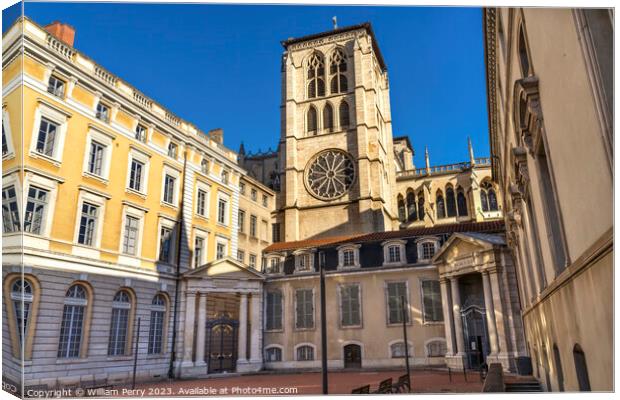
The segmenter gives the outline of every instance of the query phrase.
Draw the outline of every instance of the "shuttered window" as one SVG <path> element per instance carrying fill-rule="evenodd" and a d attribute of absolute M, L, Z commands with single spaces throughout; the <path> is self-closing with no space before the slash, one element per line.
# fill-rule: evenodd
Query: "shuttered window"
<path fill-rule="evenodd" d="M 422 281 L 423 303 L 423 313 L 425 322 L 436 322 L 443 321 L 442 305 L 439 282 L 434 280 L 426 280 Z"/>
<path fill-rule="evenodd" d="M 341 286 L 340 292 L 341 296 L 341 326 L 357 326 L 361 325 L 360 295 L 360 286 L 356 284 L 352 285 Z"/>
<path fill-rule="evenodd" d="M 312 289 L 300 289 L 296 291 L 296 329 L 308 329 L 314 327 L 313 302 L 313 293 Z"/>
<path fill-rule="evenodd" d="M 393 324 L 402 323 L 402 310 L 401 297 L 404 297 L 405 311 L 408 307 L 407 290 L 407 286 L 406 282 L 389 282 L 387 285 L 388 309 L 388 323 Z M 409 314 L 407 311 L 405 314 L 406 321 L 409 322 Z"/>
<path fill-rule="evenodd" d="M 282 293 L 279 291 L 274 291 L 272 292 L 267 292 L 266 301 L 266 330 L 278 330 L 282 329 Z"/>

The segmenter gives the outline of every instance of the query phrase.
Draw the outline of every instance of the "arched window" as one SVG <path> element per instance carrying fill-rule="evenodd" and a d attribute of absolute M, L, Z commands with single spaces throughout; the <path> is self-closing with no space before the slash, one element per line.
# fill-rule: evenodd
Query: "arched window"
<path fill-rule="evenodd" d="M 298 347 L 296 351 L 297 361 L 310 361 L 314 360 L 314 348 L 308 345 L 303 345 Z"/>
<path fill-rule="evenodd" d="M 7 317 L 8 331 L 10 338 L 11 348 L 13 357 L 17 359 L 30 360 L 32 355 L 33 340 L 36 327 L 37 313 L 40 295 L 40 288 L 37 280 L 29 275 L 25 275 L 20 273 L 6 275 L 3 284 L 3 292 Z"/>
<path fill-rule="evenodd" d="M 11 296 L 19 341 L 19 345 L 21 349 L 24 340 L 23 339 L 25 335 L 28 331 L 33 299 L 33 288 L 31 282 L 25 279 L 17 279 L 13 284 L 11 290 Z"/>
<path fill-rule="evenodd" d="M 330 61 L 330 88 L 332 94 L 339 93 L 343 93 L 347 92 L 348 88 L 347 81 L 345 74 L 347 70 L 347 66 L 346 57 L 342 49 L 336 49 L 332 54 Z"/>
<path fill-rule="evenodd" d="M 446 217 L 444 199 L 442 194 L 439 190 L 436 195 L 436 214 L 438 219 L 441 219 Z"/>
<path fill-rule="evenodd" d="M 321 97 L 325 95 L 324 70 L 324 65 L 323 58 L 318 53 L 314 53 L 308 60 L 308 66 L 307 64 L 308 72 L 308 86 L 307 93 L 309 98 Z"/>
<path fill-rule="evenodd" d="M 113 298 L 112 307 L 112 315 L 110 328 L 108 354 L 112 356 L 123 355 L 127 354 L 130 348 L 129 344 L 131 338 L 130 333 L 130 318 L 132 310 L 132 298 L 128 291 L 124 290 L 119 290 Z"/>
<path fill-rule="evenodd" d="M 88 302 L 88 296 L 86 288 L 80 284 L 73 284 L 67 291 L 65 296 L 63 314 L 59 340 L 59 345 L 57 354 L 58 358 L 76 358 L 80 356 L 80 351 L 82 342 Z"/>
<path fill-rule="evenodd" d="M 447 345 L 445 340 L 434 340 L 427 343 L 426 348 L 428 357 L 444 357 L 447 352 Z"/>
<path fill-rule="evenodd" d="M 577 378 L 580 391 L 591 391 L 591 390 L 588 372 L 585 354 L 579 344 L 575 344 L 573 351 L 574 360 Z"/>
<path fill-rule="evenodd" d="M 405 356 L 405 347 L 404 342 L 400 341 L 402 342 L 397 342 L 390 345 L 390 352 L 391 358 L 404 358 Z M 409 357 L 413 357 L 414 353 L 413 352 L 413 347 L 410 343 L 409 346 L 408 353 Z"/>
<path fill-rule="evenodd" d="M 407 195 L 407 217 L 409 221 L 413 221 L 417 220 L 416 200 L 414 195 L 413 192 L 408 192 Z"/>
<path fill-rule="evenodd" d="M 418 193 L 418 219 L 423 222 L 425 214 L 424 207 L 424 197 L 422 193 Z"/>
<path fill-rule="evenodd" d="M 456 203 L 454 191 L 452 187 L 448 186 L 446 189 L 446 203 L 447 215 L 448 217 L 452 217 L 456 216 Z"/>
<path fill-rule="evenodd" d="M 559 350 L 556 344 L 554 344 L 553 347 L 554 362 L 556 367 L 557 377 L 557 379 L 559 391 L 563 392 L 565 390 L 564 385 L 564 381 L 563 370 Z"/>
<path fill-rule="evenodd" d="M 166 297 L 162 294 L 157 294 L 152 301 L 151 307 L 150 322 L 148 342 L 148 348 L 147 350 L 148 354 L 159 354 L 163 352 L 164 331 L 167 309 L 167 302 Z"/>
<path fill-rule="evenodd" d="M 490 211 L 498 211 L 498 204 L 495 190 L 491 184 L 487 180 L 481 184 L 481 188 L 480 193 L 482 210 L 485 212 Z"/>
<path fill-rule="evenodd" d="M 280 348 L 276 347 L 270 347 L 265 350 L 265 361 L 268 362 L 278 362 L 282 361 L 282 351 Z"/>
<path fill-rule="evenodd" d="M 314 106 L 311 106 L 308 111 L 307 114 L 307 133 L 310 135 L 316 135 L 317 133 L 317 112 Z"/>
<path fill-rule="evenodd" d="M 323 111 L 323 129 L 327 132 L 332 132 L 334 127 L 334 115 L 332 106 L 328 103 L 327 103 Z"/>
<path fill-rule="evenodd" d="M 399 221 L 404 222 L 406 221 L 406 215 L 405 204 L 402 195 L 399 195 L 397 199 L 398 207 L 398 209 Z"/>
<path fill-rule="evenodd" d="M 349 106 L 347 102 L 343 101 L 340 103 L 339 110 L 339 116 L 340 128 L 346 128 L 348 127 L 350 123 L 349 110 Z"/>
<path fill-rule="evenodd" d="M 466 216 L 468 215 L 467 206 L 467 202 L 466 197 L 462 188 L 459 187 L 457 190 L 457 203 L 458 215 L 459 217 Z"/>

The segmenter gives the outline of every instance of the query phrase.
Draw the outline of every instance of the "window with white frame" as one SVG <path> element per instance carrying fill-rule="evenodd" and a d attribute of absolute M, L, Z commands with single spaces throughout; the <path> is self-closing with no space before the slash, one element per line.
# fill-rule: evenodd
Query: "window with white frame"
<path fill-rule="evenodd" d="M 385 242 L 383 243 L 384 257 L 384 265 L 401 265 L 406 262 L 405 251 L 405 241 L 401 240 L 392 240 L 394 241 Z"/>
<path fill-rule="evenodd" d="M 11 131 L 10 126 L 9 115 L 7 111 L 3 108 L 2 115 L 2 158 L 9 157 L 14 155 L 14 149 L 12 141 Z"/>
<path fill-rule="evenodd" d="M 390 345 L 390 350 L 391 358 L 405 358 L 406 355 L 405 350 L 405 345 L 403 341 L 399 341 L 401 342 L 397 342 Z M 408 354 L 410 358 L 414 355 L 413 350 L 413 345 L 412 347 L 410 343 L 409 345 Z"/>
<path fill-rule="evenodd" d="M 16 279 L 11 286 L 11 297 L 14 313 L 20 348 L 20 353 L 23 346 L 25 333 L 29 331 L 33 299 L 34 299 L 34 291 L 32 283 L 27 279 Z"/>
<path fill-rule="evenodd" d="M 218 223 L 224 225 L 228 225 L 228 197 L 227 197 L 220 193 L 219 195 L 218 193 L 218 206 L 217 211 L 218 219 Z"/>
<path fill-rule="evenodd" d="M 265 361 L 268 362 L 278 362 L 282 361 L 282 351 L 280 348 L 276 347 L 269 347 L 265 349 Z"/>
<path fill-rule="evenodd" d="M 423 316 L 425 322 L 439 322 L 443 321 L 443 317 L 442 304 L 439 281 L 435 280 L 422 280 L 421 283 L 423 302 Z"/>
<path fill-rule="evenodd" d="M 266 312 L 265 330 L 282 330 L 283 296 L 281 290 L 270 290 L 272 291 L 267 291 L 265 298 L 266 302 L 265 306 Z"/>
<path fill-rule="evenodd" d="M 91 141 L 90 146 L 88 158 L 87 169 L 89 173 L 96 175 L 101 175 L 102 173 L 103 157 L 106 146 L 96 141 Z"/>
<path fill-rule="evenodd" d="M 397 324 L 403 322 L 403 300 L 404 302 L 404 313 L 406 322 L 409 322 L 408 302 L 408 295 L 407 282 L 387 282 L 386 285 L 388 324 Z"/>
<path fill-rule="evenodd" d="M 40 101 L 35 113 L 30 151 L 31 156 L 47 158 L 54 162 L 60 163 L 61 161 L 68 122 L 69 114 L 42 101 Z"/>
<path fill-rule="evenodd" d="M 127 183 L 127 188 L 145 195 L 147 190 L 149 163 L 149 156 L 146 154 L 131 148 L 129 155 Z"/>
<path fill-rule="evenodd" d="M 135 133 L 135 139 L 136 139 L 141 142 L 146 142 L 147 138 L 147 128 L 141 124 L 137 124 L 136 126 Z"/>
<path fill-rule="evenodd" d="M 42 229 L 47 212 L 49 197 L 49 191 L 32 185 L 28 188 L 28 196 L 24 216 L 24 231 L 35 234 L 42 234 Z"/>
<path fill-rule="evenodd" d="M 447 352 L 447 346 L 446 341 L 441 339 L 431 341 L 426 344 L 427 356 L 430 357 L 444 357 Z"/>
<path fill-rule="evenodd" d="M 162 224 L 159 229 L 160 229 L 159 236 L 159 251 L 158 260 L 161 262 L 170 263 L 172 262 L 173 238 L 173 226 L 167 224 L 166 225 Z"/>
<path fill-rule="evenodd" d="M 81 208 L 80 220 L 78 238 L 78 243 L 88 246 L 93 246 L 96 233 L 99 214 L 99 206 L 88 202 L 84 201 Z"/>
<path fill-rule="evenodd" d="M 59 337 L 59 345 L 57 355 L 58 358 L 76 358 L 80 356 L 80 350 L 84 328 L 86 313 L 86 309 L 88 305 L 88 297 L 86 288 L 80 284 L 74 284 L 68 290 L 65 296 L 62 321 Z"/>
<path fill-rule="evenodd" d="M 48 87 L 47 89 L 48 93 L 52 94 L 55 96 L 62 98 L 64 97 L 65 89 L 66 82 L 63 80 L 53 75 L 51 75 L 48 82 Z"/>
<path fill-rule="evenodd" d="M 249 257 L 249 267 L 254 268 L 255 270 L 256 266 L 256 262 L 257 258 L 255 254 L 250 254 Z"/>
<path fill-rule="evenodd" d="M 296 348 L 296 355 L 297 361 L 310 361 L 314 360 L 314 348 L 311 346 L 307 345 L 303 345 Z"/>
<path fill-rule="evenodd" d="M 397 263 L 401 261 L 401 254 L 400 250 L 401 250 L 399 245 L 392 245 L 388 247 L 388 262 L 393 263 Z"/>
<path fill-rule="evenodd" d="M 176 207 L 178 203 L 178 197 L 180 177 L 180 173 L 178 170 L 171 168 L 167 166 L 164 166 L 162 177 L 162 196 L 161 201 L 165 204 L 171 205 Z"/>
<path fill-rule="evenodd" d="M 138 217 L 131 215 L 125 215 L 125 222 L 123 238 L 123 248 L 122 253 L 129 255 L 136 255 L 138 247 L 139 234 L 140 228 L 140 220 Z"/>
<path fill-rule="evenodd" d="M 161 294 L 157 294 L 153 299 L 151 305 L 150 321 L 147 354 L 158 354 L 163 353 L 164 347 L 163 345 L 164 331 L 167 309 L 167 301 L 165 296 Z"/>
<path fill-rule="evenodd" d="M 97 105 L 96 108 L 96 118 L 104 122 L 109 122 L 110 116 L 110 107 L 100 101 Z"/>
<path fill-rule="evenodd" d="M 227 250 L 227 241 L 224 239 L 218 239 L 216 245 L 216 259 L 222 259 L 226 256 Z"/>
<path fill-rule="evenodd" d="M 204 190 L 199 188 L 198 190 L 197 188 L 197 198 L 196 213 L 201 216 L 206 216 L 207 214 L 207 199 L 208 193 Z"/>
<path fill-rule="evenodd" d="M 132 302 L 130 294 L 125 290 L 119 290 L 113 298 L 112 307 L 112 315 L 109 336 L 108 351 L 108 355 L 112 356 L 125 355 L 128 348 L 128 340 L 132 340 L 129 336 L 129 323 L 132 306 Z"/>
<path fill-rule="evenodd" d="M 295 303 L 296 307 L 295 320 L 295 325 L 296 329 L 310 329 L 314 328 L 314 312 L 313 293 L 313 289 L 297 289 L 295 293 Z"/>
<path fill-rule="evenodd" d="M 15 185 L 3 187 L 2 194 L 2 207 L 3 229 L 3 233 L 19 232 L 21 229 L 19 210 Z"/>
<path fill-rule="evenodd" d="M 437 251 L 439 247 L 439 240 L 435 238 L 426 238 L 418 241 L 417 243 L 418 257 L 418 261 L 426 261 L 431 260 Z"/>
<path fill-rule="evenodd" d="M 87 174 L 94 175 L 100 178 L 108 179 L 110 164 L 113 138 L 112 137 L 97 130 L 89 129 L 87 136 L 83 169 Z"/>
<path fill-rule="evenodd" d="M 301 272 L 311 271 L 313 266 L 312 263 L 313 259 L 312 254 L 308 253 L 300 253 L 295 255 L 295 265 L 296 271 Z"/>
<path fill-rule="evenodd" d="M 201 161 L 201 172 L 204 174 L 208 174 L 209 170 L 209 163 L 208 159 L 204 158 Z"/>
<path fill-rule="evenodd" d="M 338 268 L 354 268 L 360 266 L 359 257 L 359 253 L 360 245 L 346 245 L 338 247 L 338 259 L 339 263 Z"/>
<path fill-rule="evenodd" d="M 167 153 L 169 157 L 176 159 L 178 154 L 178 145 L 175 143 L 171 141 L 168 145 L 168 151 Z"/>
<path fill-rule="evenodd" d="M 197 229 L 195 232 L 194 244 L 193 259 L 193 265 L 195 269 L 206 263 L 206 242 L 207 244 L 206 237 L 206 233 L 200 233 Z"/>
<path fill-rule="evenodd" d="M 164 186 L 163 201 L 170 204 L 174 204 L 174 195 L 176 182 L 176 178 L 170 175 L 166 174 L 164 180 Z"/>
<path fill-rule="evenodd" d="M 361 325 L 361 311 L 360 284 L 346 284 L 340 286 L 340 305 L 341 327 L 352 327 Z"/>
<path fill-rule="evenodd" d="M 51 157 L 53 157 L 55 152 L 55 148 L 57 141 L 57 134 L 59 130 L 59 124 L 54 122 L 47 118 L 41 117 L 40 125 L 36 143 L 36 151 L 41 154 Z"/>
<path fill-rule="evenodd" d="M 279 258 L 280 257 L 271 257 L 269 260 L 268 268 L 266 272 L 270 274 L 277 274 L 282 273 L 282 267 L 281 269 L 282 264 Z"/>
<path fill-rule="evenodd" d="M 228 184 L 229 180 L 229 172 L 227 170 L 223 170 L 221 173 L 221 182 L 224 184 Z"/>
<path fill-rule="evenodd" d="M 245 261 L 245 252 L 242 250 L 238 249 L 237 252 L 237 260 L 242 263 L 246 262 Z"/>

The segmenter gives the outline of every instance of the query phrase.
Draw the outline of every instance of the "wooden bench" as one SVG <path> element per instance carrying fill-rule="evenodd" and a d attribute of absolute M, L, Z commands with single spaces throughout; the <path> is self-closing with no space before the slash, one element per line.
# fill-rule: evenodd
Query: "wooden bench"
<path fill-rule="evenodd" d="M 351 394 L 369 394 L 370 392 L 370 385 L 366 385 L 353 389 L 351 392 Z"/>
<path fill-rule="evenodd" d="M 378 389 L 375 391 L 371 393 L 375 394 L 386 394 L 393 393 L 392 388 L 392 378 L 390 377 L 380 382 Z"/>
<path fill-rule="evenodd" d="M 393 392 L 398 393 L 402 393 L 409 392 L 411 391 L 411 387 L 410 376 L 407 374 L 403 375 L 401 375 L 398 379 L 397 383 L 393 384 L 392 386 Z"/>

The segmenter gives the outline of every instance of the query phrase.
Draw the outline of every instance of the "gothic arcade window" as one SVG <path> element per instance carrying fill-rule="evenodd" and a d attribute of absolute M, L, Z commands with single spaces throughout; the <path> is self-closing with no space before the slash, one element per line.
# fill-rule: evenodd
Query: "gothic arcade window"
<path fill-rule="evenodd" d="M 460 186 L 457 190 L 457 205 L 458 215 L 459 217 L 466 216 L 468 215 L 467 206 L 467 201 L 465 196 L 464 191 Z"/>
<path fill-rule="evenodd" d="M 436 209 L 437 217 L 438 219 L 442 219 L 446 217 L 444 199 L 442 194 L 439 190 L 436 195 Z"/>
<path fill-rule="evenodd" d="M 414 193 L 410 191 L 410 192 L 407 193 L 407 217 L 409 221 L 413 221 L 417 220 L 417 217 L 416 202 Z"/>
<path fill-rule="evenodd" d="M 332 106 L 328 103 L 324 106 L 323 113 L 323 129 L 328 133 L 333 131 L 334 125 L 334 114 Z"/>
<path fill-rule="evenodd" d="M 80 349 L 83 338 L 84 325 L 88 303 L 88 299 L 87 292 L 84 286 L 80 284 L 75 284 L 68 289 L 65 297 L 62 321 L 59 338 L 59 345 L 57 355 L 58 358 L 76 358 L 80 356 Z"/>
<path fill-rule="evenodd" d="M 585 354 L 579 344 L 575 344 L 573 351 L 574 362 L 580 392 L 581 391 L 591 391 L 591 388 L 589 378 L 588 371 Z"/>
<path fill-rule="evenodd" d="M 322 97 L 325 96 L 324 69 L 324 62 L 322 57 L 319 53 L 315 53 L 308 59 L 307 72 L 308 70 L 307 79 L 308 80 L 307 87 L 307 97 L 310 98 Z"/>
<path fill-rule="evenodd" d="M 315 107 L 311 106 L 308 110 L 307 115 L 307 133 L 310 135 L 316 135 L 317 133 L 318 127 L 317 122 L 317 112 Z"/>
<path fill-rule="evenodd" d="M 402 195 L 398 195 L 397 201 L 398 205 L 398 211 L 399 221 L 404 222 L 405 222 L 407 218 L 406 215 L 405 203 L 403 199 Z"/>
<path fill-rule="evenodd" d="M 486 181 L 481 184 L 480 189 L 481 204 L 483 212 L 494 211 L 498 211 L 498 204 L 495 190 L 492 185 L 492 184 Z"/>
<path fill-rule="evenodd" d="M 339 109 L 339 118 L 340 128 L 343 129 L 348 127 L 350 123 L 349 109 L 349 105 L 346 101 L 342 101 L 340 104 Z"/>
<path fill-rule="evenodd" d="M 333 53 L 330 60 L 330 67 L 329 71 L 330 79 L 330 89 L 332 94 L 339 93 L 343 93 L 347 92 L 348 88 L 347 80 L 346 76 L 347 66 L 346 57 L 342 49 L 336 49 Z"/>
<path fill-rule="evenodd" d="M 450 217 L 455 217 L 456 215 L 456 201 L 455 197 L 454 190 L 450 185 L 446 189 L 446 206 L 447 216 Z"/>
<path fill-rule="evenodd" d="M 425 214 L 424 207 L 424 197 L 422 192 L 419 192 L 418 195 L 418 219 L 421 221 L 425 220 L 424 219 Z"/>

